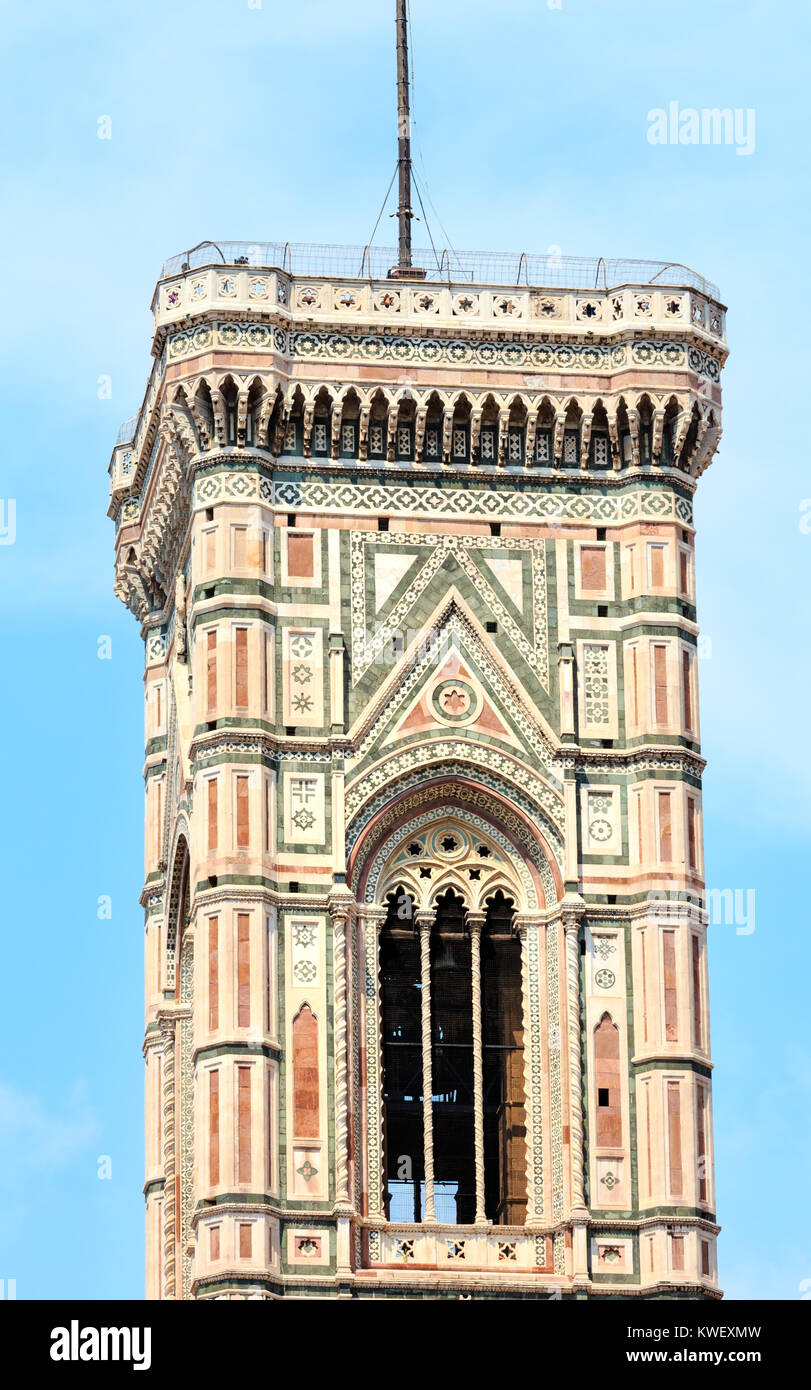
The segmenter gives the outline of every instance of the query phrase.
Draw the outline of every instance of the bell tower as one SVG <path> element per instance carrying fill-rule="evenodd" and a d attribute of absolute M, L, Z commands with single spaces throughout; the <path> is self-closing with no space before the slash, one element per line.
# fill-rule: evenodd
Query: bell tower
<path fill-rule="evenodd" d="M 693 494 L 719 440 L 726 315 L 715 287 L 682 265 L 412 251 L 406 26 L 398 3 L 399 247 L 395 250 L 207 242 L 165 263 L 154 294 L 153 366 L 140 412 L 123 427 L 110 464 L 117 593 L 137 618 L 145 645 L 146 1294 L 151 1298 L 718 1298 L 701 799 Z"/>

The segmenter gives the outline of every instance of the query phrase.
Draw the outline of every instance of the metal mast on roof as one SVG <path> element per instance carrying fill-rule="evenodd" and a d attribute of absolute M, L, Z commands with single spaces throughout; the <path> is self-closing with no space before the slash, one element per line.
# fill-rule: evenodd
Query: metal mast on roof
<path fill-rule="evenodd" d="M 398 265 L 390 271 L 391 277 L 425 279 L 425 272 L 412 266 L 412 231 L 411 224 L 414 216 L 411 205 L 412 166 L 410 140 L 409 74 L 407 0 L 396 0 L 397 48 L 398 136 L 398 160 L 399 190 L 397 215 L 399 232 L 398 245 Z"/>

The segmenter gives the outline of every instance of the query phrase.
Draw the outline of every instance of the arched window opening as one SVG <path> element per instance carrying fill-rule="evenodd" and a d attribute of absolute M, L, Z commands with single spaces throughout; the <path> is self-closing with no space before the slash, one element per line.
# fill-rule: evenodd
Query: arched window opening
<path fill-rule="evenodd" d="M 176 999 L 180 1000 L 180 980 L 178 967 L 183 939 L 188 924 L 190 912 L 189 889 L 189 872 L 190 864 L 188 846 L 184 835 L 180 835 L 175 848 L 168 907 L 164 991 L 174 994 Z"/>
<path fill-rule="evenodd" d="M 472 917 L 458 893 L 450 887 L 435 901 L 426 958 L 426 918 L 416 924 L 413 898 L 400 885 L 387 897 L 388 911 L 379 939 L 382 1028 L 386 1216 L 394 1223 L 422 1222 L 431 1211 L 426 1196 L 432 1184 L 435 1219 L 442 1225 L 471 1225 L 478 1219 L 501 1226 L 524 1224 L 527 1200 L 521 942 L 512 930 L 514 901 L 498 889 Z M 483 1141 L 483 1164 L 477 1165 L 477 1133 Z M 430 1064 L 430 1105 L 424 1105 L 428 1078 Z M 432 1134 L 431 1150 L 425 1145 L 429 1120 Z M 480 994 L 473 996 L 480 965 Z"/>
<path fill-rule="evenodd" d="M 521 1225 L 525 1222 L 527 1199 L 526 1170 L 526 1117 L 525 1113 L 521 949 L 520 940 L 512 930 L 513 904 L 500 890 L 489 901 L 481 947 L 485 1164 L 485 1216 L 497 1225 Z"/>

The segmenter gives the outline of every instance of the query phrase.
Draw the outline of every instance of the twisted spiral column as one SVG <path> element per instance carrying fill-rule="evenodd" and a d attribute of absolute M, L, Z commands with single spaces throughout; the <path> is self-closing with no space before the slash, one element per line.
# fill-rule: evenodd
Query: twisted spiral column
<path fill-rule="evenodd" d="M 421 1044 L 422 1066 L 424 1164 L 425 1182 L 425 1208 L 423 1219 L 427 1222 L 435 1222 L 433 1116 L 432 1040 L 431 1025 L 431 995 L 430 942 L 435 913 L 433 909 L 417 911 L 415 917 L 420 935 L 421 997 Z"/>
<path fill-rule="evenodd" d="M 474 1103 L 474 1145 L 476 1202 L 475 1207 L 475 1223 L 485 1224 L 485 1182 L 483 1044 L 481 982 L 481 936 L 486 914 L 481 911 L 467 911 L 467 922 L 471 938 L 472 1024 L 473 1047 Z"/>
<path fill-rule="evenodd" d="M 329 903 L 333 927 L 334 1004 L 333 1008 L 334 1026 L 335 1092 L 336 1208 L 349 1208 L 348 1119 L 347 999 L 347 930 L 350 908 L 346 901 L 331 899 Z"/>
<path fill-rule="evenodd" d="M 163 1045 L 163 1104 L 164 1214 L 163 1250 L 164 1270 L 163 1288 L 166 1300 L 176 1298 L 176 1228 L 177 1210 L 176 1177 L 175 1094 L 175 1028 L 174 1019 L 164 1021 L 162 1029 Z"/>

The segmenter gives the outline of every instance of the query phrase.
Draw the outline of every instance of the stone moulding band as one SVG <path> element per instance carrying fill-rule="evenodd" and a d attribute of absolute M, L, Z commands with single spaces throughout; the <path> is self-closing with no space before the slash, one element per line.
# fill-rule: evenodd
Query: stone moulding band
<path fill-rule="evenodd" d="M 666 487 L 628 489 L 605 495 L 597 486 L 592 493 L 541 486 L 519 490 L 468 484 L 462 488 L 398 484 L 360 483 L 295 480 L 270 481 L 256 472 L 230 469 L 198 476 L 195 485 L 195 507 L 204 507 L 223 500 L 262 502 L 278 508 L 341 514 L 380 512 L 454 517 L 479 516 L 490 519 L 498 516 L 558 523 L 620 523 L 637 519 L 675 521 L 692 526 L 692 500 Z"/>
<path fill-rule="evenodd" d="M 628 343 L 598 344 L 473 341 L 463 338 L 361 334 L 288 330 L 280 326 L 234 321 L 200 323 L 169 336 L 165 349 L 168 362 L 180 361 L 211 350 L 269 352 L 291 359 L 346 362 L 354 360 L 397 365 L 451 366 L 457 370 L 478 367 L 490 370 L 522 370 L 607 373 L 635 367 L 651 370 L 688 370 L 714 383 L 720 380 L 721 365 L 715 357 L 681 340 L 647 340 Z"/>

